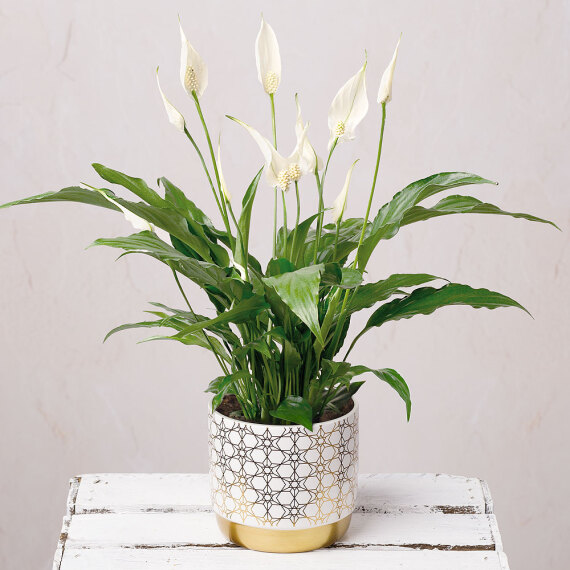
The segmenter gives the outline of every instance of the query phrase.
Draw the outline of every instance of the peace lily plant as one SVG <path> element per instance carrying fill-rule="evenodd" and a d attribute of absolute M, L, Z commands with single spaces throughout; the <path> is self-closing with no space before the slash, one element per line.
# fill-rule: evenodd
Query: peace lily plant
<path fill-rule="evenodd" d="M 267 122 L 272 125 L 267 137 L 247 122 L 230 116 L 256 142 L 265 163 L 242 195 L 240 212 L 236 212 L 235 188 L 227 185 L 222 170 L 222 147 L 213 143 L 201 105 L 207 100 L 208 68 L 181 28 L 181 84 L 195 106 L 202 134 L 189 123 L 158 86 L 169 122 L 190 141 L 205 173 L 205 185 L 214 196 L 221 227 L 197 206 L 202 190 L 187 194 L 165 177 L 158 179 L 159 192 L 142 180 L 96 163 L 92 165 L 103 181 L 131 192 L 139 201 L 129 200 L 109 188 L 80 185 L 19 200 L 2 206 L 58 201 L 80 202 L 123 213 L 138 232 L 127 236 L 98 239 L 93 243 L 153 257 L 169 267 L 184 304 L 180 309 L 153 302 L 149 320 L 118 326 L 106 335 L 133 328 L 153 328 L 165 330 L 147 340 L 167 339 L 208 349 L 216 359 L 221 373 L 209 386 L 214 410 L 227 395 L 234 395 L 241 408 L 235 413 L 247 421 L 268 424 L 300 424 L 310 430 L 326 411 L 339 415 L 363 382 L 356 378 L 369 372 L 392 387 L 404 401 L 408 420 L 411 408 L 410 392 L 401 374 L 390 368 L 370 368 L 347 360 L 355 344 L 365 333 L 388 322 L 431 313 L 446 305 L 467 305 L 475 308 L 524 307 L 504 294 L 450 282 L 430 274 L 393 274 L 375 282 L 366 282 L 366 270 L 372 254 L 379 242 L 393 238 L 403 226 L 437 217 L 463 213 L 502 215 L 555 225 L 548 221 L 528 214 L 508 212 L 468 195 L 449 195 L 430 207 L 423 202 L 438 193 L 464 186 L 495 183 L 474 174 L 445 171 L 411 183 L 371 215 L 379 171 L 388 104 L 391 100 L 399 43 L 381 79 L 373 119 L 380 121 L 377 158 L 371 174 L 371 185 L 363 217 L 344 218 L 354 164 L 350 167 L 338 198 L 331 200 L 325 196 L 325 182 L 332 157 L 357 136 L 358 127 L 369 111 L 366 83 L 367 60 L 342 86 L 332 100 L 328 116 L 330 137 L 324 162 L 310 142 L 297 95 L 295 125 L 296 145 L 289 154 L 282 154 L 277 137 L 275 99 L 281 83 L 282 69 L 277 38 L 272 28 L 263 19 L 255 44 L 258 79 L 269 100 Z M 274 193 L 273 255 L 268 263 L 262 263 L 251 253 L 249 245 L 252 210 L 262 175 Z M 200 287 L 214 306 L 216 314 L 213 318 L 196 313 L 192 297 L 184 289 L 185 279 Z M 316 191 L 318 211 L 301 220 L 301 197 Z M 365 309 L 373 309 L 363 329 L 351 336 L 350 327 L 353 314 Z M 295 219 L 288 218 L 285 196 L 294 188 L 296 201 Z M 250 122 L 261 126 L 262 117 Z"/>

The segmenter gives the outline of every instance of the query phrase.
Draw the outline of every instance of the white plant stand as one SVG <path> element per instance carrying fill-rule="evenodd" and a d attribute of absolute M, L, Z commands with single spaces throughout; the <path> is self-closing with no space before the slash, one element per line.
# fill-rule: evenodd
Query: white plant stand
<path fill-rule="evenodd" d="M 250 570 L 258 568 L 276 570 L 298 568 L 410 570 L 508 570 L 507 558 L 504 553 L 489 491 L 485 482 L 478 479 L 440 474 L 380 474 L 360 476 L 357 507 L 349 530 L 342 540 L 329 548 L 298 554 L 270 554 L 245 550 L 228 542 L 218 529 L 210 507 L 207 474 L 88 474 L 72 479 L 63 527 L 54 561 L 54 570 L 118 570 L 215 569 Z"/>

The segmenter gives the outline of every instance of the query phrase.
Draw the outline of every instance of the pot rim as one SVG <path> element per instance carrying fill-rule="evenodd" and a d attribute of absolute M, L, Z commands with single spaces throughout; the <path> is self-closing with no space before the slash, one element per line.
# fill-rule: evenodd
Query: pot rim
<path fill-rule="evenodd" d="M 355 414 L 358 410 L 358 400 L 352 397 L 354 404 L 353 408 L 345 414 L 336 418 L 322 422 L 317 422 L 313 423 L 313 431 L 308 430 L 307 428 L 299 424 L 285 425 L 266 424 L 235 419 L 220 413 L 216 410 L 211 411 L 211 401 L 208 402 L 208 409 L 210 414 L 241 424 L 252 426 L 257 426 L 271 428 L 285 428 L 283 429 L 297 428 L 304 429 L 310 433 L 314 432 L 316 426 L 328 426 L 337 423 L 346 418 L 348 418 Z"/>

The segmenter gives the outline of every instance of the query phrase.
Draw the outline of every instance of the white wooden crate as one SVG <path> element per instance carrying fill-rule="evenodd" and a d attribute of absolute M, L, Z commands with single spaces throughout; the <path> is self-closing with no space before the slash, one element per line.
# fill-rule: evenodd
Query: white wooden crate
<path fill-rule="evenodd" d="M 54 561 L 54 570 L 156 570 L 196 568 L 246 570 L 270 566 L 272 570 L 289 569 L 294 564 L 331 569 L 345 569 L 354 564 L 360 569 L 457 570 L 507 570 L 508 564 L 502 546 L 489 491 L 485 483 L 478 479 L 439 474 L 381 474 L 360 476 L 357 506 L 349 530 L 342 540 L 329 548 L 298 554 L 272 554 L 249 551 L 229 543 L 218 529 L 209 502 L 207 474 L 87 474 L 71 480 L 67 511 Z"/>

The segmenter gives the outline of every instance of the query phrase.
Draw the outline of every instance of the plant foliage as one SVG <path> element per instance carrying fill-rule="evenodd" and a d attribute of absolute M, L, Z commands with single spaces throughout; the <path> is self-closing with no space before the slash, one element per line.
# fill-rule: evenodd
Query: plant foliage
<path fill-rule="evenodd" d="M 160 178 L 156 189 L 141 179 L 98 164 L 92 164 L 98 175 L 115 189 L 75 186 L 18 200 L 2 206 L 62 201 L 77 202 L 122 213 L 131 221 L 143 221 L 147 228 L 128 236 L 97 239 L 92 245 L 118 248 L 123 254 L 144 254 L 161 262 L 173 275 L 181 293 L 182 308 L 171 308 L 155 302 L 146 320 L 113 328 L 106 338 L 119 331 L 136 328 L 154 329 L 148 340 L 169 340 L 210 350 L 219 363 L 221 374 L 206 389 L 213 394 L 212 404 L 215 408 L 226 394 L 235 395 L 247 420 L 268 423 L 295 423 L 311 429 L 325 411 L 340 412 L 364 382 L 358 378 L 367 373 L 390 386 L 403 400 L 408 420 L 411 409 L 410 390 L 401 375 L 391 368 L 374 369 L 346 362 L 347 356 L 364 333 L 392 321 L 426 315 L 448 305 L 464 305 L 476 308 L 523 307 L 507 295 L 448 281 L 427 273 L 387 275 L 378 282 L 366 281 L 366 268 L 376 247 L 384 240 L 392 239 L 403 226 L 441 216 L 468 213 L 506 216 L 555 225 L 548 221 L 528 214 L 508 212 L 468 195 L 451 195 L 430 206 L 425 203 L 430 197 L 454 189 L 494 182 L 473 174 L 462 172 L 442 172 L 411 183 L 380 207 L 375 215 L 370 211 L 378 172 L 387 104 L 382 102 L 382 121 L 377 162 L 367 211 L 365 217 L 343 219 L 342 212 L 332 223 L 325 224 L 324 184 L 328 165 L 340 137 L 333 138 L 324 170 L 317 159 L 313 169 L 319 203 L 318 211 L 301 221 L 298 182 L 293 176 L 297 198 L 297 218 L 288 228 L 283 198 L 284 224 L 279 228 L 274 217 L 273 257 L 264 265 L 249 251 L 253 207 L 263 171 L 258 171 L 245 191 L 238 217 L 234 214 L 214 152 L 197 93 L 192 93 L 203 128 L 211 160 L 209 166 L 196 142 L 184 124 L 184 131 L 196 150 L 205 171 L 205 190 L 214 192 L 222 228 L 195 204 L 203 192 L 201 188 L 186 193 L 165 178 Z M 204 292 L 215 310 L 215 316 L 206 317 L 193 311 L 194 294 L 187 296 L 183 283 L 188 280 Z M 351 340 L 346 351 L 352 315 L 363 310 L 372 311 L 365 325 Z M 276 213 L 279 194 L 288 190 L 289 178 L 282 188 L 275 187 Z M 118 191 L 131 193 L 131 200 L 119 195 Z M 272 115 L 275 119 L 272 93 Z"/>

